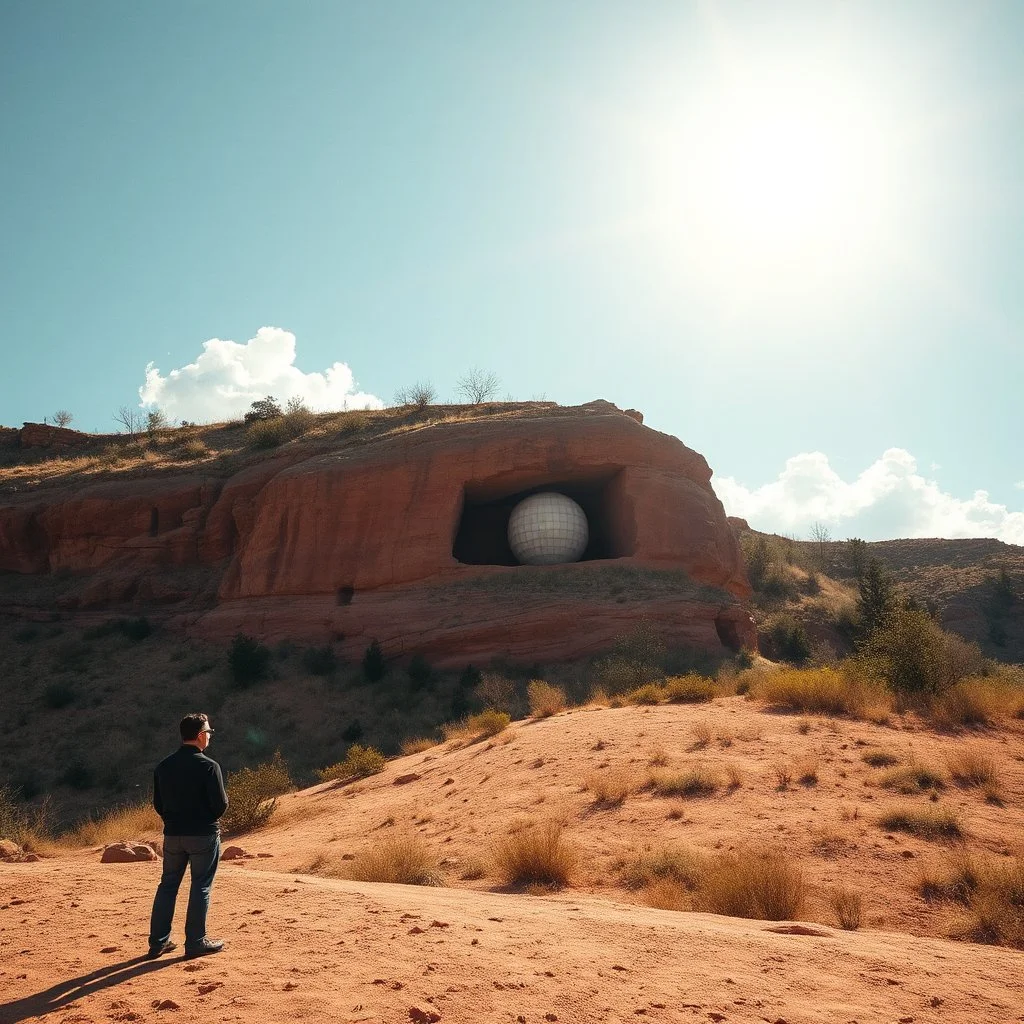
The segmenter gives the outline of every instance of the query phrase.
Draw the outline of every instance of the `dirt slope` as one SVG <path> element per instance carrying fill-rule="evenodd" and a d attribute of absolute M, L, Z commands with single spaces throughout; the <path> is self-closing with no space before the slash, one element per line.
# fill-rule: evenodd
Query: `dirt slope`
<path fill-rule="evenodd" d="M 85 850 L 31 864 L 0 864 L 0 1021 L 213 1020 L 251 1022 L 269 1020 L 410 1021 L 413 1008 L 447 1021 L 682 1021 L 1005 1022 L 1024 1020 L 1022 953 L 947 940 L 954 909 L 922 901 L 915 887 L 921 865 L 942 863 L 958 849 L 1002 863 L 1024 852 L 1024 736 L 1018 723 L 965 738 L 928 732 L 912 719 L 894 719 L 890 726 L 769 714 L 737 696 L 698 706 L 578 710 L 538 722 L 520 723 L 493 739 L 459 747 L 451 744 L 390 762 L 382 774 L 348 785 L 327 784 L 285 797 L 270 827 L 241 839 L 244 849 L 265 857 L 222 864 L 209 926 L 230 944 L 221 956 L 187 963 L 176 955 L 152 964 L 138 962 L 159 864 L 100 865 L 98 850 Z M 621 866 L 635 855 L 669 844 L 684 844 L 706 854 L 779 846 L 802 868 L 809 892 L 802 918 L 816 934 L 780 934 L 772 923 L 650 909 L 622 884 Z M 487 859 L 491 844 L 525 820 L 559 819 L 582 855 L 576 879 L 559 894 L 505 892 Z M 955 847 L 882 830 L 878 812 L 894 805 L 934 806 L 927 795 L 895 797 L 879 786 L 880 772 L 861 759 L 868 750 L 885 750 L 947 776 L 936 805 L 957 813 L 967 838 Z M 397 833 L 420 836 L 445 883 L 442 889 L 371 884 L 330 877 L 383 838 Z M 595 774 L 633 771 L 640 787 L 650 771 L 678 772 L 698 764 L 721 776 L 735 768 L 741 783 L 702 799 L 668 800 L 638 788 L 618 807 L 598 807 L 584 784 Z M 967 745 L 994 758 L 1002 803 L 987 803 L 977 789 L 959 789 L 948 776 L 946 761 Z M 837 882 L 856 888 L 866 901 L 865 927 L 856 933 L 837 929 L 827 895 Z M 814 766 L 817 783 L 779 785 L 778 769 Z M 469 882 L 461 878 L 476 861 L 484 875 Z M 163 999 L 176 1009 L 153 1009 Z"/>

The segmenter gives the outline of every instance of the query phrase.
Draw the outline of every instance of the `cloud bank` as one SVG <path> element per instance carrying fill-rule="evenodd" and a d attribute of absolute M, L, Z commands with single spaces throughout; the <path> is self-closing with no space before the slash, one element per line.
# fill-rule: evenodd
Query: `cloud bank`
<path fill-rule="evenodd" d="M 713 484 L 728 514 L 745 518 L 754 528 L 806 538 L 815 522 L 826 524 L 836 539 L 855 536 L 871 539 L 915 537 L 994 537 L 1009 543 L 1024 545 L 1024 512 L 1010 510 L 1007 506 L 991 501 L 987 492 L 979 489 L 970 499 L 961 499 L 942 491 L 937 482 L 920 475 L 915 457 L 905 449 L 891 448 L 850 483 L 843 480 L 830 465 L 827 456 L 819 452 L 803 453 L 789 458 L 777 479 L 752 490 L 730 477 L 716 478 Z"/>
<path fill-rule="evenodd" d="M 290 398 L 300 398 L 314 411 L 383 408 L 385 403 L 377 396 L 359 391 L 351 369 L 346 363 L 336 362 L 323 372 L 304 373 L 295 366 L 296 339 L 293 333 L 274 327 L 263 327 L 244 344 L 216 338 L 203 342 L 203 351 L 194 362 L 163 376 L 152 362 L 147 365 L 144 384 L 138 389 L 142 405 L 159 407 L 172 421 L 182 419 L 198 422 L 215 422 L 241 417 L 254 401 L 271 394 L 283 405 Z"/>

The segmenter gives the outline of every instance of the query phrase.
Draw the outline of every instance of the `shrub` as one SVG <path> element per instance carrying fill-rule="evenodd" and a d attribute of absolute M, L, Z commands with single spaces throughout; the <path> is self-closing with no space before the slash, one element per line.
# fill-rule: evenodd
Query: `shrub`
<path fill-rule="evenodd" d="M 1002 715 L 1012 714 L 1011 705 L 1016 691 L 996 681 L 979 678 L 970 678 L 954 684 L 946 691 L 931 698 L 927 708 L 928 716 L 937 728 L 954 732 L 959 729 L 986 726 Z"/>
<path fill-rule="evenodd" d="M 367 647 L 362 662 L 362 672 L 365 680 L 369 682 L 377 682 L 384 677 L 386 670 L 386 665 L 382 649 L 378 641 L 374 639 Z"/>
<path fill-rule="evenodd" d="M 314 414 L 299 397 L 293 397 L 288 400 L 284 416 L 285 429 L 290 437 L 297 437 L 303 435 L 311 429 L 317 419 Z"/>
<path fill-rule="evenodd" d="M 779 671 L 759 676 L 752 683 L 749 695 L 771 706 L 793 711 L 836 715 L 847 714 L 856 717 L 863 716 L 869 707 L 885 700 L 884 690 L 853 674 L 828 667 L 801 670 L 793 669 Z"/>
<path fill-rule="evenodd" d="M 498 672 L 485 672 L 476 688 L 476 694 L 478 701 L 482 702 L 485 707 L 508 713 L 511 718 L 519 708 L 520 702 L 516 690 L 516 685 L 513 680 Z"/>
<path fill-rule="evenodd" d="M 766 651 L 776 658 L 798 665 L 805 663 L 811 655 L 810 645 L 803 625 L 790 615 L 781 615 L 772 620 L 763 637 L 763 645 Z"/>
<path fill-rule="evenodd" d="M 665 680 L 664 687 L 665 698 L 672 703 L 704 703 L 715 697 L 717 693 L 717 688 L 714 680 L 695 674 L 690 674 L 682 676 L 674 676 Z"/>
<path fill-rule="evenodd" d="M 806 888 L 802 872 L 788 855 L 769 851 L 759 853 L 743 851 L 720 855 L 709 867 L 702 884 L 695 895 L 694 908 L 716 914 L 760 920 L 791 920 L 799 915 L 804 905 Z"/>
<path fill-rule="evenodd" d="M 402 741 L 400 748 L 402 754 L 407 756 L 426 751 L 436 745 L 436 741 L 428 738 L 409 738 Z"/>
<path fill-rule="evenodd" d="M 652 706 L 661 703 L 665 695 L 664 688 L 654 683 L 647 683 L 624 694 L 625 701 L 631 704 Z"/>
<path fill-rule="evenodd" d="M 279 418 L 258 420 L 251 422 L 246 431 L 248 441 L 253 447 L 263 449 L 276 447 L 282 444 L 289 436 L 288 426 L 283 416 Z"/>
<path fill-rule="evenodd" d="M 535 679 L 528 683 L 527 690 L 530 713 L 535 718 L 549 717 L 566 709 L 567 704 L 565 691 L 560 687 Z"/>
<path fill-rule="evenodd" d="M 497 872 L 508 886 L 519 886 L 533 884 L 560 886 L 568 884 L 575 870 L 577 862 L 577 852 L 564 838 L 562 825 L 555 820 L 525 826 L 494 845 L 492 855 Z"/>
<path fill-rule="evenodd" d="M 704 797 L 712 795 L 718 788 L 721 780 L 711 769 L 704 765 L 697 765 L 678 773 L 653 775 L 651 779 L 651 788 L 656 795 L 667 797 Z"/>
<path fill-rule="evenodd" d="M 436 399 L 436 390 L 430 382 L 417 382 L 413 385 L 400 387 L 395 395 L 395 403 L 400 406 L 413 406 L 421 410 L 434 403 Z"/>
<path fill-rule="evenodd" d="M 586 776 L 583 785 L 594 797 L 594 804 L 598 807 L 612 807 L 621 805 L 625 800 L 637 787 L 637 776 L 628 769 L 620 767 L 606 770 L 595 771 Z"/>
<path fill-rule="evenodd" d="M 418 691 L 430 687 L 434 680 L 434 672 L 428 661 L 421 654 L 415 654 L 410 662 L 407 671 L 411 690 Z"/>
<path fill-rule="evenodd" d="M 901 760 L 899 756 L 887 751 L 878 750 L 876 751 L 867 751 L 862 756 L 862 760 L 869 765 L 873 767 L 886 767 L 898 764 Z"/>
<path fill-rule="evenodd" d="M 415 834 L 387 836 L 377 840 L 358 854 L 352 862 L 347 872 L 349 878 L 357 881 L 416 885 L 438 885 L 443 884 L 435 864 L 421 838 Z"/>
<path fill-rule="evenodd" d="M 199 437 L 193 437 L 182 442 L 175 450 L 175 457 L 183 461 L 198 459 L 209 455 L 209 449 L 205 442 Z"/>
<path fill-rule="evenodd" d="M 365 747 L 354 743 L 347 752 L 345 760 L 332 765 L 318 771 L 318 776 L 321 782 L 336 780 L 349 781 L 353 779 L 365 777 L 382 771 L 386 763 L 384 755 L 373 747 Z"/>
<path fill-rule="evenodd" d="M 707 861 L 705 857 L 686 847 L 670 846 L 636 856 L 625 864 L 621 871 L 621 881 L 627 889 L 643 889 L 658 881 L 669 880 L 678 884 L 691 892 L 697 889 L 707 869 Z"/>
<path fill-rule="evenodd" d="M 276 798 L 294 787 L 287 765 L 282 758 L 280 752 L 275 752 L 272 760 L 252 768 L 244 767 L 230 774 L 226 786 L 229 802 L 227 811 L 221 820 L 221 827 L 226 835 L 236 835 L 255 830 L 267 824 L 277 808 L 278 802 Z"/>
<path fill-rule="evenodd" d="M 15 791 L 8 785 L 0 784 L 0 838 L 9 839 L 21 845 L 27 845 L 33 840 L 44 840 L 50 833 L 48 818 L 48 805 L 45 801 L 41 806 L 31 808 L 18 802 Z"/>
<path fill-rule="evenodd" d="M 247 425 L 256 422 L 278 419 L 284 415 L 280 405 L 273 396 L 268 395 L 264 398 L 257 400 L 252 403 L 249 411 L 245 414 L 244 421 Z"/>
<path fill-rule="evenodd" d="M 130 803 L 117 807 L 97 818 L 91 817 L 70 832 L 61 836 L 60 845 L 75 848 L 98 845 L 134 839 L 144 834 L 162 831 L 163 823 L 150 802 L 146 801 L 139 803 Z"/>
<path fill-rule="evenodd" d="M 862 648 L 863 659 L 870 669 L 884 679 L 896 693 L 912 698 L 942 693 L 967 676 L 981 669 L 983 659 L 976 646 L 945 632 L 925 612 L 902 609 L 893 612 L 876 628 Z"/>
<path fill-rule="evenodd" d="M 441 727 L 446 740 L 461 740 L 470 742 L 499 734 L 510 724 L 511 720 L 509 714 L 491 709 L 487 709 L 482 712 L 456 723 L 448 723 Z"/>
<path fill-rule="evenodd" d="M 948 758 L 948 765 L 951 776 L 958 785 L 965 787 L 999 787 L 999 773 L 995 759 L 981 748 L 966 748 L 957 751 Z"/>
<path fill-rule="evenodd" d="M 241 633 L 234 636 L 228 655 L 228 662 L 230 674 L 235 685 L 242 688 L 248 687 L 265 678 L 268 672 L 272 656 L 270 649 L 249 636 Z"/>
<path fill-rule="evenodd" d="M 63 708 L 74 702 L 77 697 L 77 690 L 68 683 L 61 681 L 56 681 L 47 685 L 43 690 L 42 699 L 44 706 L 54 710 Z"/>
<path fill-rule="evenodd" d="M 303 652 L 302 659 L 303 668 L 312 675 L 321 676 L 328 676 L 335 672 L 338 666 L 338 658 L 332 647 L 328 645 L 321 647 L 309 647 Z"/>
<path fill-rule="evenodd" d="M 879 820 L 879 825 L 889 831 L 899 831 L 914 835 L 927 840 L 953 840 L 963 838 L 964 830 L 956 814 L 952 810 L 927 807 L 923 808 L 906 807 L 894 809 L 883 814 Z"/>
<path fill-rule="evenodd" d="M 861 894 L 845 886 L 835 886 L 829 894 L 829 903 L 839 925 L 843 930 L 858 930 L 863 923 L 863 902 Z"/>
<path fill-rule="evenodd" d="M 893 768 L 883 774 L 879 780 L 879 784 L 883 787 L 905 795 L 916 793 L 930 789 L 942 789 L 945 784 L 943 779 L 939 774 L 915 761 L 904 766 Z"/>

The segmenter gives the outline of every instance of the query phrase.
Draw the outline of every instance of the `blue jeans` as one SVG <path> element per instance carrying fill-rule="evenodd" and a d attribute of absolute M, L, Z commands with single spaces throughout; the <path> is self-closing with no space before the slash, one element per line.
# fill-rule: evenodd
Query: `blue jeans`
<path fill-rule="evenodd" d="M 185 951 L 198 946 L 206 935 L 206 918 L 210 902 L 210 895 L 220 856 L 220 836 L 164 836 L 163 870 L 152 908 L 149 942 L 151 948 L 158 948 L 170 938 L 176 899 L 187 864 L 191 872 L 190 890 L 185 923 Z"/>

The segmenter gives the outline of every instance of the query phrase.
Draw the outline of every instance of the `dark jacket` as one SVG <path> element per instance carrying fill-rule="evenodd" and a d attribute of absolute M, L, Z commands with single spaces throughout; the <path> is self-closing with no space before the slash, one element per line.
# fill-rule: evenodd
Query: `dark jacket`
<path fill-rule="evenodd" d="M 153 806 L 164 821 L 164 835 L 191 836 L 216 835 L 219 831 L 218 820 L 227 809 L 228 801 L 219 765 L 194 746 L 183 744 L 178 750 L 159 763 L 154 772 L 154 787 Z"/>

